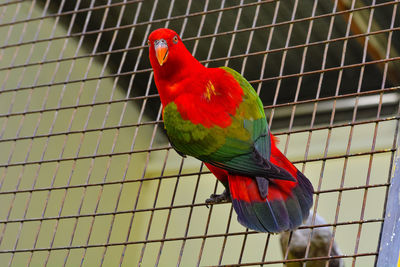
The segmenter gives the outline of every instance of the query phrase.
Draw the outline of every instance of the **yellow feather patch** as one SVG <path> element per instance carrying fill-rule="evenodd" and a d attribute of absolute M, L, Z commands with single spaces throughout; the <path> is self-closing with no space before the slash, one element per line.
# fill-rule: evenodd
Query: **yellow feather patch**
<path fill-rule="evenodd" d="M 214 95 L 216 95 L 215 88 L 211 81 L 208 81 L 207 85 L 206 86 L 206 93 L 205 91 L 204 95 L 208 102 L 209 101 L 210 101 L 212 93 Z"/>

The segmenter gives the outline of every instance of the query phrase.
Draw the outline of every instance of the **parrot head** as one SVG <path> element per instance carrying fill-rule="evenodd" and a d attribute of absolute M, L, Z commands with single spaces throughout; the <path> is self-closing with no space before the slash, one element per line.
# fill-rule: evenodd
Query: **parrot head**
<path fill-rule="evenodd" d="M 159 78 L 170 79 L 176 74 L 188 71 L 196 67 L 201 68 L 202 66 L 191 54 L 187 49 L 179 36 L 175 31 L 165 28 L 161 28 L 154 31 L 150 34 L 148 39 L 149 51 L 149 56 L 150 62 L 155 74 Z"/>
<path fill-rule="evenodd" d="M 148 39 L 149 51 L 149 58 L 154 74 L 154 78 L 160 97 L 162 103 L 165 104 L 183 91 L 188 86 L 176 87 L 175 85 L 180 83 L 183 79 L 187 79 L 194 76 L 197 77 L 199 72 L 204 70 L 205 67 L 192 56 L 185 46 L 177 33 L 171 29 L 161 28 L 154 31 L 150 34 Z"/>
<path fill-rule="evenodd" d="M 150 61 L 153 68 L 157 68 L 161 67 L 169 61 L 176 61 L 176 59 L 180 57 L 180 52 L 181 54 L 183 50 L 187 51 L 183 44 L 181 39 L 178 34 L 174 31 L 166 28 L 162 28 L 156 30 L 151 33 L 148 39 L 149 51 Z"/>

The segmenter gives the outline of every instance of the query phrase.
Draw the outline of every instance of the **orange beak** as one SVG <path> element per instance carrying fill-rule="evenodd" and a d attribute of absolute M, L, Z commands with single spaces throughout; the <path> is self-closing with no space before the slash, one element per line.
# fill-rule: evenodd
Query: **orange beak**
<path fill-rule="evenodd" d="M 159 39 L 161 40 L 156 40 L 155 43 L 154 47 L 157 59 L 160 66 L 161 66 L 167 61 L 168 55 L 168 46 L 165 40 L 163 39 Z"/>

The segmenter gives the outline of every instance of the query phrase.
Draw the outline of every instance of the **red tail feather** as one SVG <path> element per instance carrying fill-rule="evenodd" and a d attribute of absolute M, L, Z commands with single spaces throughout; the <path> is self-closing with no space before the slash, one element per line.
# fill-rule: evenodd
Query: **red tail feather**
<path fill-rule="evenodd" d="M 281 152 L 277 147 L 276 144 L 280 142 L 279 141 L 278 138 L 277 138 L 271 134 L 271 141 L 272 139 L 271 146 L 271 156 L 270 161 L 274 164 L 286 170 L 295 178 L 296 178 L 297 173 L 297 169 Z"/>

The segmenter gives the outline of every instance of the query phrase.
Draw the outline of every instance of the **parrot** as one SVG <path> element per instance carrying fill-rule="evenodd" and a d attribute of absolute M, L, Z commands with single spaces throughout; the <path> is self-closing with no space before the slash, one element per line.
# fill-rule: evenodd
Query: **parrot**
<path fill-rule="evenodd" d="M 188 51 L 179 35 L 171 29 L 161 28 L 152 31 L 148 38 L 149 59 L 154 75 L 154 81 L 158 91 L 162 106 L 162 116 L 167 137 L 172 147 L 182 156 L 191 156 L 203 162 L 222 184 L 226 190 L 221 194 L 213 194 L 205 202 L 209 204 L 232 202 L 239 223 L 248 228 L 258 232 L 279 233 L 297 228 L 308 217 L 313 201 L 313 188 L 311 183 L 279 150 L 276 145 L 278 141 L 270 132 L 261 100 L 252 86 L 241 74 L 228 67 L 209 68 L 203 65 Z"/>

